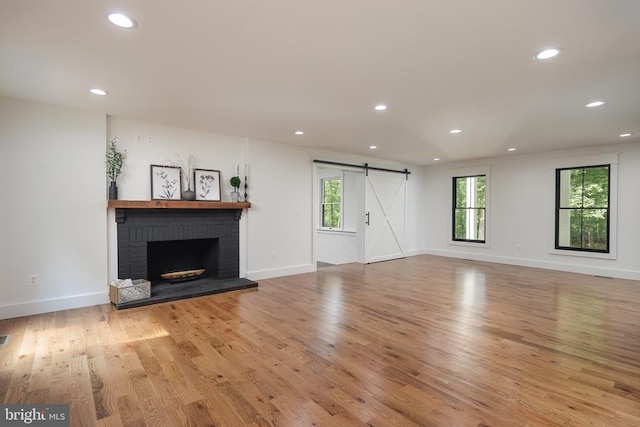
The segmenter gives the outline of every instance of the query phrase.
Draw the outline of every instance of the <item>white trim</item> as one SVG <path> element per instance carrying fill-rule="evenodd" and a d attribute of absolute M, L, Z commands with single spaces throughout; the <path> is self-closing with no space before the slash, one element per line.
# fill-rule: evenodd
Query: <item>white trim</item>
<path fill-rule="evenodd" d="M 316 230 L 316 232 L 322 234 L 332 234 L 345 236 L 345 235 L 349 236 L 353 235 L 354 237 L 358 234 L 357 233 L 356 231 L 343 230 L 335 229 L 324 228 L 320 228 Z"/>
<path fill-rule="evenodd" d="M 39 314 L 84 307 L 109 303 L 108 289 L 103 292 L 67 297 L 45 300 L 36 301 L 0 306 L 0 319 L 5 319 Z"/>
<path fill-rule="evenodd" d="M 445 250 L 431 249 L 427 249 L 424 253 L 430 255 L 442 256 L 446 257 L 502 264 L 524 267 L 528 267 L 575 273 L 632 280 L 640 280 L 640 271 L 628 270 L 624 270 L 602 267 L 588 266 L 563 262 L 532 260 L 532 259 L 498 256 L 467 252 L 461 252 Z"/>
<path fill-rule="evenodd" d="M 406 255 L 407 257 L 411 257 L 420 255 L 424 255 L 427 254 L 427 249 L 421 248 L 423 249 L 411 249 L 406 251 Z"/>
<path fill-rule="evenodd" d="M 302 265 L 295 266 L 283 268 L 269 269 L 263 270 L 251 271 L 247 273 L 247 278 L 251 280 L 259 280 L 292 275 L 299 274 L 314 272 L 317 270 L 315 263 L 314 264 Z"/>

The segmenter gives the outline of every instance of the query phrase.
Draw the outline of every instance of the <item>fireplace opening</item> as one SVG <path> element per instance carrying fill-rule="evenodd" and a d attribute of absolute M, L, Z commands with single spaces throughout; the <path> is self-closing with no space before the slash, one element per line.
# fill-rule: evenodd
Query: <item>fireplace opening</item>
<path fill-rule="evenodd" d="M 169 282 L 169 280 L 161 276 L 166 273 L 205 269 L 204 274 L 186 279 L 219 278 L 219 238 L 205 239 L 174 240 L 166 241 L 147 241 L 147 276 L 152 284 L 157 284 Z"/>

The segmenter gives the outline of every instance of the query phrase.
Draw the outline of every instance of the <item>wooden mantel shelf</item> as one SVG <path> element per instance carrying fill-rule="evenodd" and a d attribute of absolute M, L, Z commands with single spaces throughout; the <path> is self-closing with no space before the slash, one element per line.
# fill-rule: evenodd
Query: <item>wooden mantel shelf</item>
<path fill-rule="evenodd" d="M 148 201 L 126 200 L 109 200 L 107 204 L 107 208 L 134 209 L 243 209 L 252 207 L 250 202 L 223 202 L 201 201 L 154 200 Z"/>

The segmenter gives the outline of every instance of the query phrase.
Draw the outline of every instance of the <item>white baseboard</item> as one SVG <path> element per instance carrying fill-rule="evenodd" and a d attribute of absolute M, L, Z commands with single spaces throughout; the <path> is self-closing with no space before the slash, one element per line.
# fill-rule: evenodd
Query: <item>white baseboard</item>
<path fill-rule="evenodd" d="M 283 268 L 263 270 L 259 270 L 247 272 L 247 278 L 251 280 L 256 280 L 267 279 L 276 277 L 280 277 L 298 274 L 313 272 L 317 270 L 316 264 L 308 264 L 306 265 L 302 265 Z"/>
<path fill-rule="evenodd" d="M 406 254 L 407 257 L 421 255 L 427 254 L 426 249 L 412 249 L 410 250 L 406 250 L 405 254 Z"/>
<path fill-rule="evenodd" d="M 104 292 L 46 300 L 36 301 L 0 306 L 0 319 L 14 318 L 57 311 L 84 307 L 109 303 L 108 291 L 105 288 Z"/>
<path fill-rule="evenodd" d="M 640 271 L 613 269 L 603 267 L 589 266 L 559 262 L 544 261 L 521 258 L 506 257 L 464 252 L 443 250 L 427 250 L 423 253 L 427 254 L 461 259 L 461 258 L 479 261 L 537 268 L 568 272 L 591 275 L 633 280 L 640 280 Z"/>

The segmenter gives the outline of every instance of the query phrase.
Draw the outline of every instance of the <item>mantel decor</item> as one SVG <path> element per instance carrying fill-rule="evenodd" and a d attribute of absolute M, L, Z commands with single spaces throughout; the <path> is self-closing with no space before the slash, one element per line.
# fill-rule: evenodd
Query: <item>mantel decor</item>
<path fill-rule="evenodd" d="M 195 169 L 197 164 L 197 160 L 194 155 L 190 154 L 186 163 L 179 155 L 176 155 L 176 160 L 170 160 L 168 161 L 171 166 L 179 167 L 181 171 L 181 176 L 186 184 L 186 189 L 180 193 L 182 200 L 196 200 L 194 175 Z"/>
<path fill-rule="evenodd" d="M 108 191 L 108 200 L 116 200 L 118 196 L 117 186 L 116 182 L 118 177 L 121 173 L 124 162 L 127 156 L 127 151 L 122 152 L 117 147 L 117 138 L 112 138 L 109 143 L 106 153 L 106 172 L 110 181 L 110 185 Z"/>
<path fill-rule="evenodd" d="M 175 166 L 151 165 L 151 200 L 180 200 L 182 191 L 182 171 L 180 167 Z"/>
<path fill-rule="evenodd" d="M 239 176 L 234 176 L 230 178 L 229 182 L 233 189 L 231 193 L 231 198 L 233 202 L 238 202 L 239 198 L 239 192 L 238 190 L 241 184 L 241 180 Z"/>
<path fill-rule="evenodd" d="M 216 170 L 198 169 L 194 169 L 194 187 L 196 195 L 196 200 L 209 201 L 221 201 L 220 171 Z"/>

